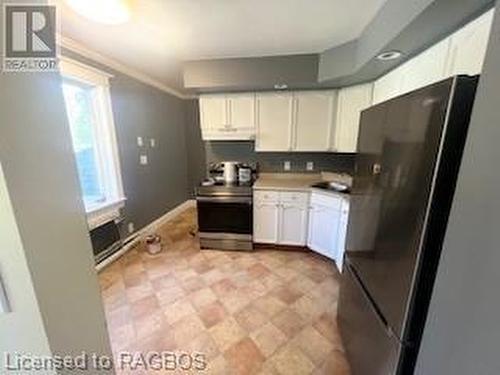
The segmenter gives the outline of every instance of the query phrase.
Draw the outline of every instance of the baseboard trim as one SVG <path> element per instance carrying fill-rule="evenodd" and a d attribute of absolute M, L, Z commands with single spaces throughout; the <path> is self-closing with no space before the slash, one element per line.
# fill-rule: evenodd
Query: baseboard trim
<path fill-rule="evenodd" d="M 120 250 L 96 265 L 95 269 L 99 272 L 106 267 L 121 257 L 129 251 L 137 246 L 143 237 L 153 233 L 160 227 L 190 208 L 196 207 L 196 200 L 190 199 L 177 206 L 149 224 L 131 235 L 124 240 L 124 245 Z"/>

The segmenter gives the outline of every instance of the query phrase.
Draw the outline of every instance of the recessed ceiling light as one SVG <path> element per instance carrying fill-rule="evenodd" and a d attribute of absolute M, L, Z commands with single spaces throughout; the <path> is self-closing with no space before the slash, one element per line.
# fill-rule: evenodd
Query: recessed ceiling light
<path fill-rule="evenodd" d="M 402 56 L 402 52 L 395 50 L 390 51 L 384 52 L 378 55 L 377 58 L 379 60 L 385 61 L 397 59 L 401 57 Z"/>
<path fill-rule="evenodd" d="M 288 88 L 288 85 L 284 83 L 274 84 L 274 89 L 279 90 L 284 90 Z"/>
<path fill-rule="evenodd" d="M 115 25 L 127 22 L 130 18 L 130 0 L 66 0 L 66 2 L 74 11 L 91 20 L 99 23 Z"/>

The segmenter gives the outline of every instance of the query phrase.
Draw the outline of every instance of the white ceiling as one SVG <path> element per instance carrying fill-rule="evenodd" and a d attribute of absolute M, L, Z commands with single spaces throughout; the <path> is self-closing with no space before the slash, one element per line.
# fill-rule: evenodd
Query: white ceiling
<path fill-rule="evenodd" d="M 127 23 L 115 26 L 97 24 L 76 14 L 61 0 L 53 0 L 59 7 L 60 23 L 62 35 L 81 43 L 101 54 L 110 57 L 166 83 L 171 83 L 170 76 L 179 68 L 179 61 L 213 58 L 263 56 L 309 53 L 315 53 L 357 38 L 386 0 L 137 0 L 133 2 L 132 19 Z"/>

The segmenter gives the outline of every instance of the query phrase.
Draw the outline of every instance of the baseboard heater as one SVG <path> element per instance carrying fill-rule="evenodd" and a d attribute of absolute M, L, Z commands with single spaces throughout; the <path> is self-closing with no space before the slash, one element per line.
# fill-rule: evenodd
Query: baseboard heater
<path fill-rule="evenodd" d="M 92 244 L 95 262 L 97 264 L 110 256 L 119 250 L 124 245 L 121 237 L 119 225 L 120 221 L 118 220 L 113 220 L 90 231 L 90 236 Z"/>

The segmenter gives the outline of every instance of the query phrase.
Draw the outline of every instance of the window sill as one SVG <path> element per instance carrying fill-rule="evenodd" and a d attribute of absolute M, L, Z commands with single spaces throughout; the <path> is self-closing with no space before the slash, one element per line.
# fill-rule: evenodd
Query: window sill
<path fill-rule="evenodd" d="M 115 220 L 120 217 L 120 211 L 125 205 L 126 198 L 121 198 L 111 202 L 107 202 L 101 205 L 97 205 L 90 207 L 86 208 L 87 220 L 90 231 L 111 221 Z"/>

